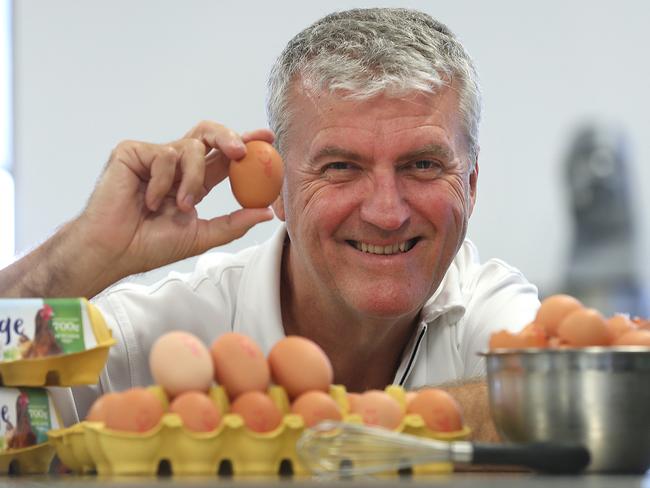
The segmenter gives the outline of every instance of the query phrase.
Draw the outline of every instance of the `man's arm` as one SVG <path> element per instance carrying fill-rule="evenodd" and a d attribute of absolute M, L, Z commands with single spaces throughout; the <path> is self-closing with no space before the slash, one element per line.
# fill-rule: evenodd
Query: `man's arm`
<path fill-rule="evenodd" d="M 146 271 L 198 254 L 242 236 L 254 225 L 272 218 L 271 209 L 244 209 L 210 219 L 199 219 L 195 207 L 220 181 L 227 177 L 229 162 L 243 157 L 246 153 L 244 142 L 251 140 L 273 141 L 273 133 L 264 129 L 240 136 L 223 126 L 212 122 L 202 122 L 181 139 L 168 144 L 153 144 L 135 141 L 124 141 L 114 149 L 103 173 L 86 207 L 80 216 L 66 224 L 53 236 L 33 251 L 7 268 L 0 270 L 0 297 L 30 297 L 93 296 L 125 276 Z"/>

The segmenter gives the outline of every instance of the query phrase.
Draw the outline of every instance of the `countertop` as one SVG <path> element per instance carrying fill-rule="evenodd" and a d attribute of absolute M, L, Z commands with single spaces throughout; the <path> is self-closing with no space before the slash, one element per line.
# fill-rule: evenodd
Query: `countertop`
<path fill-rule="evenodd" d="M 373 488 L 395 486 L 423 486 L 465 488 L 508 488 L 513 487 L 536 488 L 546 487 L 597 488 L 650 488 L 650 474 L 643 475 L 603 475 L 553 476 L 524 473 L 493 473 L 474 472 L 411 478 L 386 477 L 345 480 L 321 480 L 306 478 L 294 478 L 278 479 L 247 477 L 236 478 L 202 477 L 108 477 L 71 475 L 15 476 L 0 476 L 0 487 L 71 487 L 111 485 L 123 488 L 200 487 L 217 486 L 225 488 L 279 488 L 284 487 L 299 488 L 303 487 L 318 488 L 335 485 Z"/>

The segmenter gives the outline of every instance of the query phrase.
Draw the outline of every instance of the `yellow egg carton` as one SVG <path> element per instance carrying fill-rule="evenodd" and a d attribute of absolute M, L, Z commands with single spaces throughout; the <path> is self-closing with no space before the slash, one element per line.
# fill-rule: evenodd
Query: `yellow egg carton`
<path fill-rule="evenodd" d="M 48 431 L 52 429 L 57 429 L 63 424 L 49 393 L 46 389 L 38 388 L 14 388 L 0 387 L 0 419 L 0 474 L 42 474 L 47 473 L 55 454 L 55 447 L 49 442 Z"/>
<path fill-rule="evenodd" d="M 295 446 L 305 427 L 302 416 L 290 413 L 288 396 L 283 388 L 273 385 L 268 392 L 275 403 L 285 414 L 280 425 L 274 431 L 259 433 L 247 429 L 241 415 L 229 413 L 229 401 L 222 387 L 211 388 L 210 395 L 220 411 L 226 412 L 219 427 L 213 432 L 199 433 L 186 430 L 178 414 L 166 413 L 156 427 L 145 433 L 120 432 L 106 429 L 103 423 L 85 421 L 64 429 L 49 431 L 49 437 L 61 461 L 74 472 L 85 474 L 95 472 L 101 475 L 156 475 L 162 462 L 168 462 L 173 475 L 215 475 L 226 472 L 233 475 L 275 475 L 292 473 L 295 477 L 310 474 L 299 459 Z M 410 414 L 405 416 L 397 431 L 424 437 L 448 441 L 463 439 L 469 435 L 469 428 L 456 432 L 441 433 L 430 431 L 419 415 Z M 342 409 L 345 422 L 361 423 L 360 415 L 350 414 L 345 387 L 333 384 L 329 393 Z M 453 464 L 446 462 L 437 462 L 413 467 L 413 474 L 449 473 L 453 470 Z M 388 386 L 385 391 L 405 406 L 405 392 L 400 386 Z M 157 394 L 164 395 L 159 387 L 151 387 Z"/>
<path fill-rule="evenodd" d="M 0 474 L 44 474 L 48 472 L 55 453 L 55 447 L 49 442 L 38 444 L 23 448 L 3 451 L 0 455 Z"/>
<path fill-rule="evenodd" d="M 112 334 L 99 310 L 84 298 L 74 299 L 0 299 L 0 311 L 5 322 L 1 331 L 12 336 L 11 347 L 5 346 L 0 361 L 0 385 L 9 386 L 72 386 L 97 383 L 101 372 L 107 360 L 110 347 L 116 342 Z M 49 307 L 50 314 L 59 307 L 63 310 L 73 310 L 77 316 L 56 322 L 56 317 L 48 316 L 50 320 L 49 326 L 35 323 L 34 310 L 41 311 L 40 306 Z M 55 353 L 47 353 L 48 342 L 54 346 Z M 59 332 L 58 339 L 53 339 L 55 330 Z M 76 351 L 65 353 L 66 349 Z M 65 342 L 63 347 L 57 342 Z M 24 332 L 28 327 L 29 333 Z M 71 344 L 75 347 L 66 347 Z"/>

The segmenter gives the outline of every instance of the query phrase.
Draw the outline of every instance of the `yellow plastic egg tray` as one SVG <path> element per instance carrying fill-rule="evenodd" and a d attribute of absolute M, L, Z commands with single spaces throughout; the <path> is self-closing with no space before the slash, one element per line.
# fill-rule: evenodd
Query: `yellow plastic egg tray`
<path fill-rule="evenodd" d="M 295 446 L 305 427 L 302 417 L 290 413 L 288 396 L 281 387 L 271 386 L 268 394 L 285 414 L 279 427 L 269 433 L 257 433 L 247 429 L 240 415 L 227 413 L 223 417 L 220 425 L 214 432 L 198 433 L 185 430 L 178 414 L 166 413 L 157 426 L 146 433 L 120 432 L 106 429 L 102 423 L 85 421 L 64 429 L 50 431 L 48 435 L 61 461 L 75 473 L 95 473 L 101 475 L 157 475 L 161 462 L 168 462 L 174 476 L 195 475 L 217 475 L 224 463 L 230 463 L 229 475 L 258 475 L 277 476 L 289 462 L 292 474 L 298 476 L 309 474 L 298 458 Z M 408 414 L 396 431 L 442 440 L 451 441 L 466 438 L 470 432 L 467 428 L 457 432 L 437 433 L 429 430 L 419 415 Z M 453 469 L 452 463 L 440 462 L 413 467 L 413 474 L 450 473 Z M 333 384 L 329 392 L 345 414 L 349 410 L 345 387 Z M 225 391 L 220 387 L 213 387 L 209 394 L 221 412 L 228 412 L 229 404 Z M 389 386 L 385 390 L 405 406 L 405 392 L 400 386 Z M 361 416 L 349 414 L 343 416 L 346 422 L 361 423 Z M 157 394 L 164 395 L 159 388 Z"/>
<path fill-rule="evenodd" d="M 46 442 L 23 448 L 3 451 L 0 455 L 0 474 L 9 474 L 12 470 L 12 466 L 16 466 L 16 470 L 21 474 L 42 474 L 47 473 L 55 454 L 55 448 L 50 442 Z"/>
<path fill-rule="evenodd" d="M 35 358 L 21 359 L 13 361 L 0 362 L 0 385 L 32 387 L 45 386 L 72 386 L 90 384 L 96 384 L 99 380 L 99 375 L 106 363 L 110 347 L 117 342 L 112 338 L 112 334 L 99 310 L 85 299 L 80 299 L 87 308 L 88 314 L 97 343 L 95 347 L 80 352 Z"/>

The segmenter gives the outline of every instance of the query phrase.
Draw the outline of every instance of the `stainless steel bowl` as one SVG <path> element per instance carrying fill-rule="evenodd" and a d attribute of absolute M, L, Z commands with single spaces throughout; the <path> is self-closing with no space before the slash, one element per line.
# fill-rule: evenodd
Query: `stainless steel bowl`
<path fill-rule="evenodd" d="M 587 471 L 596 472 L 643 472 L 650 468 L 650 349 L 646 347 L 627 347 L 623 348 L 589 348 L 581 349 L 496 351 L 485 353 L 491 413 L 497 429 L 505 441 L 518 442 L 549 441 L 555 440 L 580 442 L 590 449 L 592 459 Z"/>

